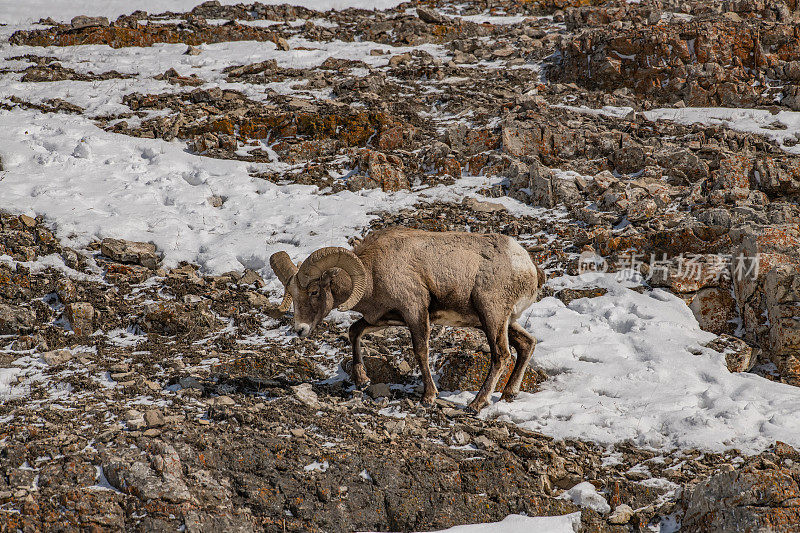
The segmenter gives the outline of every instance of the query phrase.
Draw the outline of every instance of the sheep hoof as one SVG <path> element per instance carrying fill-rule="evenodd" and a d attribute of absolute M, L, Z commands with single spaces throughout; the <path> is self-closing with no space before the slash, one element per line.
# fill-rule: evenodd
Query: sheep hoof
<path fill-rule="evenodd" d="M 477 416 L 478 412 L 477 410 L 476 410 L 472 407 L 468 405 L 469 406 L 465 406 L 464 409 L 463 409 L 466 414 L 474 416 Z"/>
<path fill-rule="evenodd" d="M 362 391 L 362 392 L 369 388 L 371 384 L 371 380 L 370 382 L 369 380 L 365 382 L 360 384 L 356 383 L 355 386 L 356 390 Z"/>
<path fill-rule="evenodd" d="M 435 403 L 435 398 L 427 398 L 423 397 L 420 401 L 421 405 L 425 407 L 430 407 L 434 405 Z"/>
<path fill-rule="evenodd" d="M 518 394 L 517 392 L 511 393 L 506 393 L 504 392 L 501 396 L 501 400 L 504 401 L 508 402 L 512 402 L 517 398 Z"/>
<path fill-rule="evenodd" d="M 476 402 L 474 401 L 465 408 L 466 412 L 471 414 L 476 415 L 488 404 L 485 402 Z"/>

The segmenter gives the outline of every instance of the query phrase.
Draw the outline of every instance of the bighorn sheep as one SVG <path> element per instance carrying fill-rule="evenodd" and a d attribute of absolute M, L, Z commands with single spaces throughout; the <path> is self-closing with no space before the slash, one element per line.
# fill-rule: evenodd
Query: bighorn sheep
<path fill-rule="evenodd" d="M 476 234 L 461 232 L 432 232 L 403 228 L 390 228 L 370 233 L 351 250 L 339 247 L 326 247 L 315 251 L 297 268 L 284 251 L 271 255 L 270 265 L 285 287 L 284 299 L 279 309 L 286 312 L 294 301 L 294 330 L 301 337 L 308 336 L 333 308 L 356 311 L 363 316 L 349 328 L 353 357 L 351 375 L 357 387 L 362 388 L 369 384 L 362 358 L 360 341 L 363 334 L 390 326 L 406 326 L 410 330 L 414 352 L 424 380 L 423 404 L 432 404 L 438 393 L 428 363 L 430 323 L 481 328 L 486 335 L 491 353 L 491 365 L 483 385 L 469 407 L 476 412 L 486 406 L 502 372 L 511 358 L 509 343 L 517 352 L 516 362 L 501 397 L 510 402 L 518 393 L 535 345 L 535 339 L 516 322 L 521 313 L 535 300 L 544 280 L 544 274 L 527 253 L 512 237 L 496 234 Z"/>

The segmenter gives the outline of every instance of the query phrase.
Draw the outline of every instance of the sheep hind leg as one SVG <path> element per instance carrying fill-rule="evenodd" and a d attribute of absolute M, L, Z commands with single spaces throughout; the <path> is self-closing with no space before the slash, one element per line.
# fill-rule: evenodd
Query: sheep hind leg
<path fill-rule="evenodd" d="M 499 324 L 489 321 L 484 325 L 484 329 L 490 349 L 491 355 L 491 361 L 490 368 L 484 382 L 473 401 L 468 406 L 468 410 L 476 413 L 488 405 L 490 396 L 494 391 L 501 375 L 511 358 L 508 335 L 508 317 Z"/>
<path fill-rule="evenodd" d="M 424 405 L 432 405 L 437 397 L 438 391 L 432 376 L 429 364 L 429 351 L 430 323 L 427 309 L 425 309 L 416 316 L 406 316 L 404 317 L 411 334 L 413 350 L 421 372 L 424 384 L 424 390 L 421 402 Z"/>
<path fill-rule="evenodd" d="M 509 327 L 509 342 L 515 350 L 517 355 L 515 364 L 502 393 L 501 399 L 510 402 L 518 395 L 524 375 L 532 356 L 536 341 L 524 328 L 514 321 Z"/>

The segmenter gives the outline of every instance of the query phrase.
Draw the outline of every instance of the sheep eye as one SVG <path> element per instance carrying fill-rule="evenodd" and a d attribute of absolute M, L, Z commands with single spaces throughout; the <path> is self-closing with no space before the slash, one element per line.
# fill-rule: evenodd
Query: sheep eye
<path fill-rule="evenodd" d="M 310 296 L 317 296 L 319 294 L 317 290 L 314 290 L 310 292 Z"/>

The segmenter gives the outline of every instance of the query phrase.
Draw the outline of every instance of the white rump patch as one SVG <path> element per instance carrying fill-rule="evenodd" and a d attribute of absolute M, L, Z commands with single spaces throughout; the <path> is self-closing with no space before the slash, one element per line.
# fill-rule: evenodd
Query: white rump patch
<path fill-rule="evenodd" d="M 528 253 L 519 243 L 512 239 L 507 253 L 511 263 L 513 270 L 523 272 L 536 271 L 535 266 Z"/>

